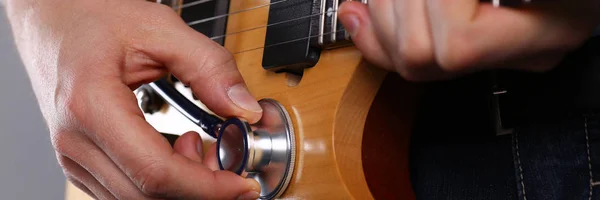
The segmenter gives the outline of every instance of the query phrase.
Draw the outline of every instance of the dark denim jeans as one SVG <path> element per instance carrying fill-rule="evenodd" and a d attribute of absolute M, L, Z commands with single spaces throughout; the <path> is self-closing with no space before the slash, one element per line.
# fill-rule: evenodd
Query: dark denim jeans
<path fill-rule="evenodd" d="M 600 199 L 600 115 L 588 114 L 566 116 L 562 119 L 555 121 L 542 122 L 516 128 L 513 134 L 498 136 L 490 135 L 469 137 L 469 133 L 456 137 L 446 137 L 442 140 L 419 136 L 413 137 L 411 165 L 411 177 L 415 193 L 418 199 L 424 199 L 489 200 L 493 199 L 546 200 L 577 200 Z"/>
<path fill-rule="evenodd" d="M 410 157 L 410 171 L 413 188 L 418 199 L 469 200 L 583 200 L 600 199 L 600 111 L 585 108 L 600 108 L 600 37 L 596 37 L 579 51 L 575 52 L 560 66 L 545 78 L 540 78 L 514 84 L 518 88 L 530 88 L 519 93 L 513 100 L 526 106 L 514 107 L 518 110 L 531 110 L 531 116 L 516 127 L 512 134 L 498 136 L 490 127 L 493 127 L 488 103 L 490 90 L 488 76 L 476 74 L 448 82 L 433 83 L 423 99 L 411 138 Z M 584 106 L 573 110 L 568 104 L 574 102 Z"/>

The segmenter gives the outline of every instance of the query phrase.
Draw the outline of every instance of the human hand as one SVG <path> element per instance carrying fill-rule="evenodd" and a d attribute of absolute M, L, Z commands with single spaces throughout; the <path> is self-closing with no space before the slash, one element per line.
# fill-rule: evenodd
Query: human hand
<path fill-rule="evenodd" d="M 132 90 L 143 84 L 160 78 L 169 71 L 185 84 L 215 113 L 225 117 L 235 116 L 244 118 L 253 124 L 260 119 L 262 110 L 257 102 L 247 90 L 230 54 L 221 46 L 187 26 L 171 8 L 145 1 L 99 0 L 9 0 L 6 7 L 20 54 L 26 67 L 43 114 L 47 122 L 58 159 L 68 180 L 93 197 L 100 199 L 145 199 L 156 198 L 197 199 L 235 199 L 239 197 L 256 199 L 260 190 L 258 183 L 251 179 L 246 179 L 231 172 L 217 170 L 215 147 L 204 157 L 201 152 L 202 142 L 197 133 L 187 133 L 180 137 L 172 148 L 166 139 L 146 122 Z"/>
<path fill-rule="evenodd" d="M 574 2 L 565 0 L 539 1 L 533 0 L 531 4 L 519 8 L 495 7 L 489 3 L 482 3 L 477 0 L 369 0 L 369 4 L 365 5 L 358 2 L 344 2 L 339 9 L 339 16 L 342 23 L 350 33 L 357 48 L 361 50 L 366 60 L 392 71 L 396 71 L 408 80 L 417 81 L 440 80 L 452 78 L 468 73 L 480 70 L 499 68 L 525 70 L 537 72 L 551 69 L 571 50 L 577 47 L 592 34 L 599 21 L 598 12 L 600 8 L 598 1 L 588 0 Z"/>

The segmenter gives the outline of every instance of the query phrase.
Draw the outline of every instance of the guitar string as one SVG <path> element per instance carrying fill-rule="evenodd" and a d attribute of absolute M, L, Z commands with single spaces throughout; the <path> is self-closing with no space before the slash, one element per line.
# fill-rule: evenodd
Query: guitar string
<path fill-rule="evenodd" d="M 341 29 L 339 30 L 333 31 L 321 34 L 310 36 L 294 39 L 281 42 L 270 45 L 259 47 L 248 49 L 240 51 L 231 54 L 238 54 L 256 50 L 263 49 L 271 47 L 277 46 L 294 42 L 312 38 L 314 37 L 318 37 L 327 35 L 339 32 L 347 31 L 345 29 Z"/>
<path fill-rule="evenodd" d="M 187 3 L 173 7 L 171 8 L 178 10 L 178 9 L 182 9 L 194 6 L 205 3 L 210 2 L 215 0 L 197 0 L 199 1 L 195 1 Z"/>
<path fill-rule="evenodd" d="M 325 13 L 320 13 L 309 15 L 291 19 L 273 23 L 265 25 L 259 26 L 230 33 L 222 35 L 214 36 L 209 39 L 211 39 L 215 40 L 216 39 L 222 38 L 224 37 L 242 33 L 262 28 L 264 28 L 272 26 L 286 23 L 303 19 L 312 17 L 319 16 L 325 14 L 331 14 L 335 12 L 337 12 L 337 10 L 330 10 L 332 11 L 328 11 Z"/>
<path fill-rule="evenodd" d="M 243 30 L 222 35 L 216 36 L 211 37 L 212 40 L 241 33 L 258 29 L 276 25 L 290 22 L 308 18 L 318 16 L 325 14 L 331 14 L 337 12 L 337 10 L 328 10 L 328 11 L 321 13 L 314 14 L 300 17 L 260 26 L 255 27 Z M 289 0 L 282 0 L 280 1 L 261 5 L 237 11 L 225 14 L 193 21 L 188 23 L 189 26 L 207 22 L 228 16 L 237 14 L 253 10 L 272 5 L 288 1 Z M 318 37 L 345 31 L 345 29 L 342 29 L 316 35 L 299 38 L 281 42 L 270 45 L 248 49 L 236 52 L 231 54 L 238 54 L 251 51 L 272 47 L 282 45 L 315 37 Z M 184 8 L 193 6 L 212 1 L 214 0 L 199 0 L 197 1 L 181 5 L 179 8 Z M 178 8 L 173 7 L 174 10 Z"/>
<path fill-rule="evenodd" d="M 261 8 L 277 4 L 282 3 L 287 1 L 289 0 L 283 0 L 279 1 L 267 4 L 260 5 L 241 10 L 225 14 L 223 14 L 215 16 L 202 19 L 193 21 L 192 22 L 188 22 L 187 25 L 191 26 L 215 20 L 226 17 L 228 16 L 237 14 L 250 11 Z M 199 0 L 204 2 L 201 3 L 209 2 L 214 0 Z"/>

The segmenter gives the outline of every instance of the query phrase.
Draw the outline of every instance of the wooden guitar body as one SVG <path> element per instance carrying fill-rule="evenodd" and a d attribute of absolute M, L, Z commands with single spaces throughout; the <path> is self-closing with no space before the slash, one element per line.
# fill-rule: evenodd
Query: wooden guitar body
<path fill-rule="evenodd" d="M 346 47 L 323 51 L 317 65 L 311 68 L 305 69 L 302 78 L 284 73 L 277 73 L 263 69 L 261 65 L 263 49 L 234 54 L 236 64 L 251 92 L 257 99 L 270 98 L 279 101 L 287 110 L 292 120 L 296 139 L 296 154 L 295 167 L 290 184 L 279 198 L 290 199 L 414 199 L 410 185 L 408 171 L 408 139 L 417 90 L 409 84 L 402 81 L 396 74 L 392 74 L 370 65 L 362 59 L 360 52 L 354 46 Z M 267 25 L 268 7 L 229 16 L 227 24 L 228 33 Z M 265 39 L 265 29 L 257 29 L 226 37 L 224 46 L 232 53 L 263 46 Z M 229 13 L 267 4 L 269 0 L 230 0 Z M 85 199 L 84 194 L 68 183 L 66 199 Z M 183 131 L 170 129 L 168 124 L 158 131 L 182 134 Z M 171 116 L 179 114 L 170 109 L 168 115 L 165 110 L 162 117 L 169 117 L 186 120 L 184 118 Z M 172 123 L 172 127 L 182 127 Z"/>

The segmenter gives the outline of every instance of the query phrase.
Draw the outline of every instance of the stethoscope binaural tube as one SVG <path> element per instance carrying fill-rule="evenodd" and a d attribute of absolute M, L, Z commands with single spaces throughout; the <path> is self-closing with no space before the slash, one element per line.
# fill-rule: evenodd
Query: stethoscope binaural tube
<path fill-rule="evenodd" d="M 214 138 L 217 138 L 218 128 L 224 121 L 217 117 L 208 113 L 197 106 L 187 98 L 177 91 L 177 89 L 173 87 L 174 86 L 165 79 L 167 78 L 162 78 L 158 80 L 149 84 L 152 89 L 168 103 L 191 121 L 200 127 L 206 133 Z"/>
<path fill-rule="evenodd" d="M 218 163 L 221 169 L 232 171 L 239 175 L 241 175 L 247 165 L 251 149 L 249 146 L 249 142 L 252 131 L 249 124 L 245 121 L 238 118 L 230 118 L 225 121 L 207 112 L 200 108 L 179 92 L 165 77 L 149 84 L 150 87 L 162 98 L 168 103 L 191 121 L 203 129 L 204 132 L 217 139 L 217 155 L 219 159 Z"/>

